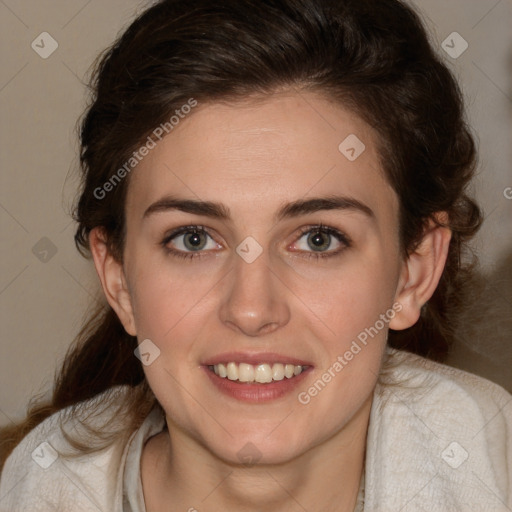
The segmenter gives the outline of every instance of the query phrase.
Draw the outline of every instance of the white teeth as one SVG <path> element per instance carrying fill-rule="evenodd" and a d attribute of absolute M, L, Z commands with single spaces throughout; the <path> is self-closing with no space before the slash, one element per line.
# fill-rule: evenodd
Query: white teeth
<path fill-rule="evenodd" d="M 276 363 L 272 365 L 266 363 L 262 363 L 256 366 L 246 363 L 242 363 L 228 362 L 230 363 L 210 366 L 210 368 L 217 375 L 222 378 L 227 378 L 234 381 L 246 382 L 269 383 L 273 381 L 280 381 L 286 378 L 291 378 L 300 374 L 306 367 L 298 365 Z"/>
<path fill-rule="evenodd" d="M 294 365 L 288 364 L 285 367 L 284 371 L 285 375 L 286 378 L 290 378 L 294 376 Z"/>
<path fill-rule="evenodd" d="M 214 366 L 214 370 L 216 367 L 218 371 L 218 375 L 223 378 L 224 378 L 227 376 L 227 372 L 226 368 L 224 364 L 219 364 Z"/>
<path fill-rule="evenodd" d="M 252 365 L 244 363 L 240 363 L 239 367 L 238 368 L 238 380 L 241 382 L 249 382 L 254 381 L 254 375 L 255 373 L 254 368 Z"/>
<path fill-rule="evenodd" d="M 256 367 L 255 373 L 254 380 L 259 383 L 268 383 L 272 381 L 272 371 L 269 365 L 267 364 L 261 364 Z"/>
<path fill-rule="evenodd" d="M 273 365 L 272 370 L 272 376 L 274 381 L 279 381 L 284 379 L 285 374 L 284 369 L 284 365 L 280 363 L 277 363 Z"/>
<path fill-rule="evenodd" d="M 227 378 L 230 380 L 238 380 L 238 369 L 236 363 L 232 362 L 231 362 L 227 364 Z"/>

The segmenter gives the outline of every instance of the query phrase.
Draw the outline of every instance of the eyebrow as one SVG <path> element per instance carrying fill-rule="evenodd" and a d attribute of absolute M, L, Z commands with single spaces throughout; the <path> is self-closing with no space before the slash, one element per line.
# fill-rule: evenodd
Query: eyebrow
<path fill-rule="evenodd" d="M 275 222 L 325 210 L 346 210 L 361 213 L 374 220 L 375 215 L 371 208 L 358 200 L 350 197 L 331 195 L 331 196 L 297 200 L 282 206 L 274 216 Z M 183 199 L 172 196 L 166 196 L 151 204 L 146 210 L 143 215 L 143 220 L 156 213 L 177 210 L 187 213 L 208 217 L 221 220 L 231 220 L 230 210 L 224 204 L 210 201 L 205 201 L 189 199 Z"/>

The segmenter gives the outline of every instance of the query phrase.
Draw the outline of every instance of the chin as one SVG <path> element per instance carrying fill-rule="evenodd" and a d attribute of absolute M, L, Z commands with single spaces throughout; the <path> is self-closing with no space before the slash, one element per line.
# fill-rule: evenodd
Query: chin
<path fill-rule="evenodd" d="M 268 435 L 271 430 L 266 430 L 257 434 L 247 435 L 235 435 L 234 438 L 226 436 L 224 445 L 218 445 L 217 442 L 209 445 L 210 450 L 219 458 L 231 465 L 250 467 L 260 465 L 276 465 L 286 463 L 304 453 L 309 448 L 298 442 L 292 439 L 294 434 L 284 431 L 279 436 L 275 433 Z"/>

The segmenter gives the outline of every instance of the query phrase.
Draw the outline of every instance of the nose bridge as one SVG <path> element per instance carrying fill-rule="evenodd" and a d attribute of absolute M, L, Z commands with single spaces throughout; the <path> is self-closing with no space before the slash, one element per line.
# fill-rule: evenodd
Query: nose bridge
<path fill-rule="evenodd" d="M 271 268 L 267 250 L 263 250 L 254 260 L 254 251 L 251 257 L 247 256 L 255 249 L 249 245 L 241 243 L 234 257 L 234 268 L 229 277 L 229 284 L 225 287 L 220 312 L 221 321 L 233 329 L 240 331 L 249 336 L 261 335 L 272 331 L 286 324 L 289 319 L 289 312 L 288 305 L 279 280 L 275 277 Z"/>

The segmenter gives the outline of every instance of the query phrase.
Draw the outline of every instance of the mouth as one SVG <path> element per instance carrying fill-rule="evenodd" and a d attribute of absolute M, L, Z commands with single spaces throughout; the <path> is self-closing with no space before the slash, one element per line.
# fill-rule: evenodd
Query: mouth
<path fill-rule="evenodd" d="M 313 368 L 311 364 L 295 359 L 272 355 L 250 355 L 230 354 L 224 356 L 220 356 L 202 365 L 211 383 L 223 394 L 238 400 L 255 403 L 275 400 L 289 394 L 294 390 Z"/>

